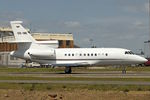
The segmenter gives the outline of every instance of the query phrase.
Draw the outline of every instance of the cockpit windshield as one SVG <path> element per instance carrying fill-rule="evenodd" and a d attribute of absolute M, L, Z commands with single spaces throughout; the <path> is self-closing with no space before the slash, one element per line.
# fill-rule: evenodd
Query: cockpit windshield
<path fill-rule="evenodd" d="M 125 54 L 130 54 L 134 55 L 135 54 L 131 51 L 125 51 Z"/>

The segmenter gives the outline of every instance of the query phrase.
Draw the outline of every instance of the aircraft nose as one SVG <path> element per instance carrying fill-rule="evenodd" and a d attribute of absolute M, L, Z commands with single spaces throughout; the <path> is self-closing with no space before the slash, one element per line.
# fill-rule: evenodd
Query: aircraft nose
<path fill-rule="evenodd" d="M 147 59 L 143 57 L 139 57 L 139 61 L 140 63 L 144 63 L 148 61 Z"/>
<path fill-rule="evenodd" d="M 143 61 L 144 63 L 148 61 L 148 60 L 144 58 Z"/>

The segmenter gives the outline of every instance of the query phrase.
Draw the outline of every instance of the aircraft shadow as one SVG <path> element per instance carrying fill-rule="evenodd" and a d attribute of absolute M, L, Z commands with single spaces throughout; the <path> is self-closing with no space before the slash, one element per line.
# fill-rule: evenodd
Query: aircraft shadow
<path fill-rule="evenodd" d="M 58 74 L 62 74 L 66 75 L 64 74 L 68 75 L 72 75 L 71 74 L 73 75 L 80 74 L 86 74 L 84 75 L 89 74 L 93 74 L 97 75 L 95 74 L 101 75 L 105 74 L 109 75 L 110 73 L 110 75 L 115 74 L 122 74 L 122 72 L 121 71 L 117 71 L 115 72 L 73 72 L 70 74 L 66 74 L 67 73 L 61 72 L 10 72 L 7 74 L 34 74 L 32 75 L 36 74 L 40 74 L 51 75 Z M 134 73 L 128 73 L 128 72 L 125 74 L 136 74 Z"/>

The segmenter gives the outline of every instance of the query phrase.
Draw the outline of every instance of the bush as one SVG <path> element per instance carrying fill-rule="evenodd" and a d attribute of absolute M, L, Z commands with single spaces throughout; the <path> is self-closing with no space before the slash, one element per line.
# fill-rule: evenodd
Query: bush
<path fill-rule="evenodd" d="M 61 87 L 65 89 L 67 87 L 64 85 Z"/>
<path fill-rule="evenodd" d="M 31 91 L 33 91 L 35 88 L 35 84 L 32 84 L 30 90 Z"/>
<path fill-rule="evenodd" d="M 142 91 L 142 89 L 140 88 L 138 88 L 137 91 Z"/>
<path fill-rule="evenodd" d="M 51 87 L 49 86 L 46 87 L 47 90 L 51 90 Z"/>
<path fill-rule="evenodd" d="M 126 90 L 122 90 L 125 92 L 129 92 L 129 89 L 124 89 Z"/>

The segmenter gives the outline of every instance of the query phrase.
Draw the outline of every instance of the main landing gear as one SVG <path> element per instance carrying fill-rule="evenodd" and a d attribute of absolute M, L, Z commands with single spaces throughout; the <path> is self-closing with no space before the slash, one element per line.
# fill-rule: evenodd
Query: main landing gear
<path fill-rule="evenodd" d="M 126 67 L 124 66 L 123 65 L 122 74 L 126 74 Z"/>
<path fill-rule="evenodd" d="M 65 73 L 67 74 L 71 74 L 72 70 L 71 67 L 65 67 Z"/>

